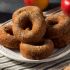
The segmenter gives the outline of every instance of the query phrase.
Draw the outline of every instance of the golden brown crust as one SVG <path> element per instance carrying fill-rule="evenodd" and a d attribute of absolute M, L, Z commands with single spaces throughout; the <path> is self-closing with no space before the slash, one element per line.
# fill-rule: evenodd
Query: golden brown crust
<path fill-rule="evenodd" d="M 39 44 L 34 44 L 36 45 L 31 44 L 21 43 L 20 46 L 20 53 L 25 57 L 31 59 L 35 59 L 36 60 L 40 59 L 44 59 L 48 57 L 50 55 L 51 55 L 54 49 L 54 45 L 52 41 L 48 39 L 46 40 L 45 40 Z M 43 43 L 43 44 L 42 45 L 42 43 Z"/>
<path fill-rule="evenodd" d="M 69 23 L 70 20 L 69 19 L 65 14 L 61 13 L 59 14 L 54 14 L 53 16 L 53 14 L 47 17 L 46 20 L 46 24 L 48 25 L 47 32 L 46 30 L 47 35 L 51 37 L 52 38 L 58 37 L 63 35 L 65 31 L 67 31 L 70 27 L 70 21 Z"/>
<path fill-rule="evenodd" d="M 28 6 L 23 8 L 22 8 L 18 10 L 15 12 L 14 13 L 12 18 L 13 20 L 13 24 L 14 22 L 13 27 L 13 32 L 16 38 L 21 41 L 24 42 L 28 43 L 32 42 L 36 42 L 40 41 L 44 34 L 45 34 L 46 30 L 46 24 L 42 13 L 38 7 L 32 6 Z"/>
<path fill-rule="evenodd" d="M 12 24 L 5 24 L 1 26 L 0 29 L 0 44 L 1 44 L 8 48 L 18 48 L 19 46 L 19 42 L 14 36 L 12 30 Z"/>
<path fill-rule="evenodd" d="M 62 13 L 64 12 L 60 12 L 60 14 L 54 14 L 53 16 L 53 14 L 47 17 L 46 19 L 46 23 L 48 26 L 47 30 L 46 31 L 46 36 L 44 37 L 47 37 L 53 40 L 57 48 L 58 47 L 63 47 L 68 44 L 70 43 L 70 18 L 68 17 L 64 14 Z"/>

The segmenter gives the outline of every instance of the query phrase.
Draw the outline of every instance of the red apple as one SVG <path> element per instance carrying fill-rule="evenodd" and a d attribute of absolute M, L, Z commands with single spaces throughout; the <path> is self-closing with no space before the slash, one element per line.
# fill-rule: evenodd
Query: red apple
<path fill-rule="evenodd" d="M 41 10 L 44 10 L 48 5 L 48 1 L 50 0 L 23 0 L 25 5 L 28 6 L 32 6 L 30 5 L 34 6 L 38 6 Z"/>
<path fill-rule="evenodd" d="M 27 5 L 33 5 L 34 0 L 24 0 L 24 4 Z"/>
<path fill-rule="evenodd" d="M 70 16 L 70 0 L 61 0 L 61 8 L 66 15 Z"/>

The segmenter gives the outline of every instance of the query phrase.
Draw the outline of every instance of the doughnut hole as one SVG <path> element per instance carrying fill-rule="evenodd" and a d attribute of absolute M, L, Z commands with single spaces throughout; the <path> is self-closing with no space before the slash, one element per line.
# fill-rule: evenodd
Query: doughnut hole
<path fill-rule="evenodd" d="M 24 17 L 24 19 L 22 19 L 20 24 L 19 25 L 22 29 L 26 30 L 27 29 L 32 30 L 32 22 L 29 17 L 25 16 L 27 17 Z"/>
<path fill-rule="evenodd" d="M 45 35 L 43 36 L 46 38 L 51 38 L 51 39 L 57 36 L 58 34 L 56 30 L 55 29 L 56 27 L 59 23 L 60 22 L 56 19 L 51 18 L 53 19 L 51 20 L 52 19 L 46 20 L 48 26 L 48 30 L 47 28 Z"/>
<path fill-rule="evenodd" d="M 51 28 L 53 26 L 59 23 L 58 22 L 57 20 L 49 20 L 48 23 Z"/>
<path fill-rule="evenodd" d="M 5 27 L 4 30 L 5 32 L 11 35 L 13 35 L 13 32 L 11 28 L 9 28 Z"/>

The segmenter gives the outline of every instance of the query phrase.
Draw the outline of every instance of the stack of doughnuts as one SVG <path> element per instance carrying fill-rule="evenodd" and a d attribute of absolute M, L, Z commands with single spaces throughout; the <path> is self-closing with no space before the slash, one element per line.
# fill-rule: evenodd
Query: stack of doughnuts
<path fill-rule="evenodd" d="M 62 13 L 59 15 L 56 14 L 52 15 L 47 16 L 49 17 L 44 18 L 43 14 L 39 8 L 35 6 L 27 6 L 22 8 L 21 8 L 13 13 L 12 19 L 12 23 L 11 24 L 7 24 L 0 26 L 0 44 L 4 45 L 5 47 L 15 49 L 15 48 L 19 48 L 20 52 L 22 55 L 23 56 L 29 59 L 36 59 L 34 60 L 44 59 L 51 55 L 53 53 L 54 49 L 55 46 L 56 48 L 59 44 L 59 47 L 63 47 L 69 43 L 70 43 L 70 22 L 69 18 Z"/>
<path fill-rule="evenodd" d="M 46 31 L 46 27 L 47 28 L 45 20 L 43 14 L 38 7 L 32 6 L 27 6 L 29 7 L 25 7 L 18 10 L 14 12 L 13 17 L 13 27 L 12 25 L 13 32 L 16 38 L 20 41 L 21 41 L 20 46 L 20 53 L 25 57 L 32 59 L 42 59 L 48 57 L 53 52 L 54 46 L 52 41 L 48 39 L 43 39 L 43 37 Z"/>

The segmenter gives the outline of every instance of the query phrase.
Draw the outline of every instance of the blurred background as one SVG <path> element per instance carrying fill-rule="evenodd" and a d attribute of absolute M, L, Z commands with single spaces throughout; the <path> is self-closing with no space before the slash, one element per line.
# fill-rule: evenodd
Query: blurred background
<path fill-rule="evenodd" d="M 25 6 L 24 1 L 22 0 L 0 0 L 0 23 L 4 22 L 10 19 L 11 19 L 12 13 L 17 9 L 21 7 Z M 48 8 L 47 6 L 46 9 L 43 10 L 46 11 L 47 9 L 47 11 L 60 5 L 60 0 L 49 0 Z M 41 1 L 43 0 L 39 0 Z"/>

